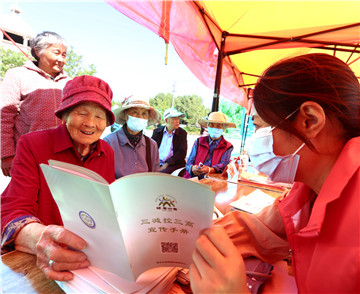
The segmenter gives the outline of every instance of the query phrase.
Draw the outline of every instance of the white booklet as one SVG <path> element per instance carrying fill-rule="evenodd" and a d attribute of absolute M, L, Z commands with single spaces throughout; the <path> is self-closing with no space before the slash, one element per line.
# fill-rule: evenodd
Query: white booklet
<path fill-rule="evenodd" d="M 69 281 L 56 281 L 65 293 L 139 293 L 167 293 L 173 286 L 179 269 L 174 267 L 160 268 L 154 268 L 143 273 L 135 283 L 121 278 L 111 273 L 103 271 L 97 268 L 90 266 L 91 267 L 75 270 L 73 270 L 74 278 Z"/>
<path fill-rule="evenodd" d="M 115 181 L 110 185 L 98 175 L 94 177 L 92 172 L 84 168 L 74 165 L 50 160 L 48 165 L 44 164 L 40 165 L 51 192 L 59 208 L 65 228 L 80 236 L 87 242 L 87 247 L 83 250 L 92 266 L 115 274 L 127 280 L 134 281 L 144 272 L 154 267 L 188 267 L 191 263 L 191 256 L 195 246 L 195 241 L 202 229 L 211 227 L 215 195 L 209 186 L 166 174 L 160 173 L 143 173 L 127 176 Z"/>
<path fill-rule="evenodd" d="M 231 206 L 239 210 L 242 210 L 251 213 L 256 213 L 260 212 L 263 208 L 270 205 L 274 202 L 275 198 L 258 189 L 257 189 L 252 192 L 246 196 L 242 196 L 242 197 L 235 201 L 230 203 Z"/>

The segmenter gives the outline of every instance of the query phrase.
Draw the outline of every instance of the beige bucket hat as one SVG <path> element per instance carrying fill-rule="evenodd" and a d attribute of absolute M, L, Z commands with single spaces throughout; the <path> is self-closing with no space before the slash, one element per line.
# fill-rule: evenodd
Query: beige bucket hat
<path fill-rule="evenodd" d="M 117 124 L 122 124 L 122 125 L 126 123 L 125 111 L 128 109 L 135 107 L 147 109 L 149 110 L 149 113 L 148 126 L 150 126 L 160 122 L 161 118 L 161 113 L 155 109 L 150 106 L 148 102 L 145 99 L 132 96 L 129 97 L 124 99 L 121 106 L 113 111 L 115 116 L 115 120 Z"/>
<path fill-rule="evenodd" d="M 225 125 L 227 129 L 228 128 L 236 128 L 236 125 L 228 120 L 227 116 L 224 114 L 220 112 L 212 112 L 208 117 L 208 118 L 199 119 L 198 123 L 203 127 L 205 128 L 209 127 L 206 125 L 209 123 L 221 123 Z"/>

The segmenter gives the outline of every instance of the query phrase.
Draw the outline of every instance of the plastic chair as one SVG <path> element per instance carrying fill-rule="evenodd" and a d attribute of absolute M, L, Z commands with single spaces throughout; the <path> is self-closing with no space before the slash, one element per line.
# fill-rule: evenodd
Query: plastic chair
<path fill-rule="evenodd" d="M 176 176 L 183 177 L 183 174 L 184 176 L 186 170 L 185 167 L 181 167 L 183 168 L 180 168 L 172 172 L 171 175 Z"/>

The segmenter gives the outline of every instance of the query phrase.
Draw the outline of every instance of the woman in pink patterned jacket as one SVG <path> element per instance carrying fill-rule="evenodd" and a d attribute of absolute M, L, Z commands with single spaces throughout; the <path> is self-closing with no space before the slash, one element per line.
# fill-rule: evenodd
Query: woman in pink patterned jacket
<path fill-rule="evenodd" d="M 64 39 L 55 33 L 46 31 L 37 35 L 31 42 L 31 52 L 35 60 L 34 62 L 28 61 L 24 66 L 10 69 L 6 73 L 1 86 L 1 104 L 0 108 L 1 140 L 1 165 L 2 171 L 5 176 L 10 176 L 10 173 L 18 139 L 23 134 L 39 130 L 53 128 L 59 125 L 62 122 L 53 115 L 57 109 L 61 100 L 61 92 L 68 79 L 67 75 L 62 71 L 66 60 L 67 46 Z"/>

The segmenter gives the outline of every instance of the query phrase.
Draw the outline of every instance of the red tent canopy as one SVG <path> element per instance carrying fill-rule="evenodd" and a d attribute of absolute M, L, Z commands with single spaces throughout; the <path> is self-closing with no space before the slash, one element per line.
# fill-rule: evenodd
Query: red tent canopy
<path fill-rule="evenodd" d="M 109 4 L 122 13 L 162 37 L 166 43 L 170 42 L 184 63 L 204 85 L 214 89 L 214 98 L 213 109 L 216 111 L 221 87 L 221 95 L 226 98 L 247 108 L 247 90 L 254 85 L 258 76 L 270 65 L 281 58 L 307 53 L 311 50 L 323 50 L 328 53 L 335 54 L 351 65 L 356 73 L 360 76 L 359 61 L 360 23 L 360 1 L 168 1 L 149 0 L 135 1 L 106 0 Z"/>

